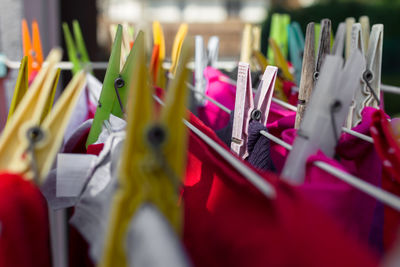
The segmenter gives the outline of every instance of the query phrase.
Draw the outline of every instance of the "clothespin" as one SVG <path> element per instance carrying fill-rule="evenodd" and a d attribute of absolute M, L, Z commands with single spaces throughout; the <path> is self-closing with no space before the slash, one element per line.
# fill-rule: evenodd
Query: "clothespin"
<path fill-rule="evenodd" d="M 83 69 L 86 65 L 90 64 L 90 60 L 88 54 L 83 37 L 79 23 L 76 19 L 72 23 L 74 37 L 73 38 L 69 28 L 68 24 L 64 22 L 62 26 L 63 28 L 64 36 L 66 44 L 69 61 L 73 63 L 72 73 L 75 74 L 79 71 Z"/>
<path fill-rule="evenodd" d="M 286 14 L 280 14 L 277 13 L 273 14 L 271 19 L 270 34 L 269 38 L 274 40 L 277 44 L 281 51 L 284 58 L 287 58 L 288 54 L 288 27 L 290 23 L 290 15 Z M 273 50 L 269 45 L 267 55 L 268 59 L 271 63 L 272 64 L 276 64 Z"/>
<path fill-rule="evenodd" d="M 233 123 L 232 136 L 231 149 L 235 154 L 244 159 L 248 156 L 247 146 L 248 130 L 249 122 L 252 120 L 260 121 L 265 126 L 267 121 L 272 97 L 275 85 L 276 75 L 277 77 L 278 68 L 273 66 L 268 66 L 265 71 L 253 101 L 252 83 L 251 82 L 250 66 L 248 63 L 240 62 L 238 68 L 238 74 L 235 104 L 235 111 Z"/>
<path fill-rule="evenodd" d="M 368 45 L 370 37 L 370 24 L 369 17 L 367 16 L 362 16 L 359 18 L 359 22 L 361 25 L 362 36 L 363 38 L 363 43 L 365 51 L 369 50 L 368 49 Z"/>
<path fill-rule="evenodd" d="M 294 184 L 299 184 L 303 183 L 305 174 L 306 163 L 310 155 L 314 154 L 319 150 L 329 157 L 333 157 L 335 152 L 335 148 L 340 136 L 341 130 L 346 118 L 353 94 L 358 87 L 359 82 L 359 78 L 362 73 L 365 60 L 360 51 L 356 51 L 351 54 L 343 68 L 343 59 L 341 56 L 327 55 L 321 69 L 319 78 L 316 84 L 316 88 L 313 92 L 303 120 L 298 131 L 293 147 L 286 161 L 282 174 L 283 179 Z"/>
<path fill-rule="evenodd" d="M 361 82 L 358 89 L 355 93 L 354 97 L 353 104 L 350 110 L 347 122 L 347 127 L 350 128 L 355 126 L 360 123 L 362 118 L 361 113 L 364 107 L 368 106 L 378 108 L 380 103 L 381 68 L 383 43 L 383 24 L 377 24 L 373 25 L 370 37 L 369 38 L 368 49 L 365 50 L 363 33 L 365 30 L 359 22 L 355 24 L 353 23 L 351 53 L 355 50 L 360 50 L 365 57 L 366 60 L 363 66 L 364 71 L 361 77 L 360 75 Z"/>
<path fill-rule="evenodd" d="M 304 48 L 304 37 L 299 24 L 298 22 L 292 22 L 288 28 L 288 42 L 290 59 L 294 67 L 295 70 L 296 82 L 298 86 L 300 83 L 302 64 Z"/>
<path fill-rule="evenodd" d="M 171 72 L 173 76 L 175 76 L 175 72 L 176 70 L 177 64 L 179 61 L 180 51 L 184 40 L 187 34 L 188 30 L 188 26 L 186 23 L 182 23 L 184 24 L 181 24 L 177 33 L 175 37 L 172 49 L 171 57 L 171 61 L 170 74 Z"/>
<path fill-rule="evenodd" d="M 7 70 L 8 68 L 6 64 L 6 56 L 2 53 L 0 53 L 0 78 L 2 78 L 6 77 L 7 73 Z"/>
<path fill-rule="evenodd" d="M 352 27 L 355 22 L 355 20 L 353 17 L 349 17 L 348 19 L 347 17 L 345 21 L 346 25 L 346 38 L 345 55 L 345 59 L 347 59 L 350 55 L 351 51 L 352 33 Z"/>
<path fill-rule="evenodd" d="M 6 126 L 0 137 L 0 169 L 5 170 L 23 175 L 27 179 L 34 179 L 41 183 L 46 176 L 52 165 L 53 161 L 62 142 L 65 129 L 78 97 L 84 85 L 84 78 L 82 73 L 75 75 L 73 79 L 57 102 L 52 112 L 43 119 L 43 115 L 48 107 L 49 98 L 51 98 L 55 80 L 60 71 L 55 68 L 55 64 L 61 60 L 61 50 L 53 49 L 46 60 L 48 62 L 39 72 L 9 121 Z"/>
<path fill-rule="evenodd" d="M 308 102 L 313 90 L 315 83 L 318 79 L 320 70 L 326 55 L 330 53 L 331 31 L 331 21 L 328 19 L 323 19 L 321 22 L 321 26 L 320 30 L 317 53 L 315 53 L 314 31 L 314 23 L 312 22 L 307 25 L 305 45 L 302 67 L 302 71 L 299 90 L 298 103 L 295 125 L 295 128 L 298 129 L 305 112 Z M 316 54 L 316 59 L 314 59 L 315 54 Z"/>
<path fill-rule="evenodd" d="M 130 52 L 133 45 L 133 38 L 134 32 L 133 27 L 129 26 L 127 23 L 123 23 L 122 26 L 122 35 L 120 59 L 120 68 L 122 69 L 126 62 L 128 56 Z M 109 30 L 110 30 L 111 40 L 115 40 L 117 32 L 119 25 L 115 24 L 111 24 Z"/>
<path fill-rule="evenodd" d="M 204 75 L 204 71 L 207 66 L 215 66 L 218 60 L 219 44 L 219 38 L 216 36 L 211 36 L 208 43 L 207 50 L 205 50 L 204 45 L 203 37 L 200 35 L 196 35 L 195 38 L 195 67 L 194 65 L 195 85 L 196 91 L 201 92 L 204 96 L 206 88 L 206 81 Z M 204 105 L 205 101 L 204 97 L 200 94 L 195 94 L 196 100 L 199 105 Z"/>
<path fill-rule="evenodd" d="M 12 101 L 9 110 L 7 121 L 9 121 L 11 117 L 14 113 L 17 107 L 21 101 L 26 92 L 28 88 L 28 83 L 29 79 L 28 74 L 28 57 L 24 56 L 21 62 L 19 70 L 16 84 L 14 90 Z"/>
<path fill-rule="evenodd" d="M 280 70 L 280 76 L 284 79 L 290 81 L 294 81 L 294 77 L 291 72 L 290 72 L 288 63 L 282 53 L 280 48 L 273 38 L 269 38 L 269 46 L 272 50 L 274 55 L 275 64 Z"/>
<path fill-rule="evenodd" d="M 43 56 L 41 43 L 40 36 L 39 27 L 37 22 L 35 19 L 32 23 L 32 38 L 31 40 L 27 22 L 24 18 L 22 21 L 22 32 L 23 48 L 24 56 L 28 56 L 28 75 L 31 80 L 31 74 L 36 73 L 40 70 L 43 62 Z"/>
<path fill-rule="evenodd" d="M 164 215 L 174 230 L 180 233 L 182 224 L 182 211 L 178 204 L 179 199 L 178 188 L 184 171 L 187 140 L 187 132 L 181 118 L 186 116 L 185 104 L 187 99 L 187 92 L 185 82 L 189 73 L 186 65 L 191 55 L 191 46 L 185 41 L 182 45 L 182 50 L 174 79 L 172 80 L 166 93 L 166 100 L 159 117 L 154 114 L 154 102 L 152 98 L 152 91 L 148 84 L 148 74 L 146 65 L 145 45 L 143 35 L 140 32 L 135 42 L 138 51 L 132 74 L 134 76 L 133 83 L 130 89 L 130 99 L 127 114 L 126 138 L 121 158 L 119 173 L 119 185 L 111 209 L 111 219 L 107 233 L 103 257 L 100 262 L 100 266 L 104 267 L 115 266 L 127 267 L 127 258 L 125 254 L 125 240 L 132 218 L 142 204 L 152 204 Z"/>
<path fill-rule="evenodd" d="M 242 38 L 241 48 L 240 61 L 243 62 L 250 63 L 252 71 L 253 70 L 255 70 L 255 65 L 252 59 L 253 59 L 253 55 L 256 51 L 260 51 L 261 39 L 261 30 L 260 26 L 252 25 L 248 23 L 244 25 L 244 28 Z"/>
<path fill-rule="evenodd" d="M 344 44 L 346 37 L 346 23 L 342 22 L 343 23 L 340 23 L 336 32 L 334 43 L 332 47 L 332 54 L 335 55 L 342 56 L 343 58 L 344 48 Z"/>
<path fill-rule="evenodd" d="M 120 69 L 122 34 L 122 26 L 118 25 L 117 30 L 110 57 L 100 96 L 98 107 L 97 107 L 93 122 L 86 144 L 87 146 L 96 142 L 103 126 L 103 122 L 109 118 L 110 114 L 122 118 L 124 115 L 124 110 L 127 100 L 127 91 L 130 85 L 132 78 L 133 61 L 136 53 L 135 44 L 130 52 L 121 71 Z"/>
<path fill-rule="evenodd" d="M 165 59 L 165 43 L 163 31 L 161 25 L 158 21 L 153 21 L 153 51 L 152 58 L 150 66 L 150 72 L 153 78 L 153 84 L 161 88 L 165 88 L 166 84 L 166 77 L 165 72 L 162 65 Z"/>

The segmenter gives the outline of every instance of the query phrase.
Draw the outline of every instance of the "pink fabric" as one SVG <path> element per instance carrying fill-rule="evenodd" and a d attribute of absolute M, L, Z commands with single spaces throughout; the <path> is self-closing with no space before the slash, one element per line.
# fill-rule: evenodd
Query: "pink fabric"
<path fill-rule="evenodd" d="M 305 183 L 300 187 L 302 192 L 315 203 L 319 205 L 340 222 L 341 222 L 346 231 L 354 235 L 360 240 L 367 242 L 371 231 L 372 222 L 376 205 L 376 200 L 368 196 L 363 193 L 313 165 L 312 163 L 316 161 L 322 161 L 337 167 L 358 177 L 372 184 L 379 186 L 381 181 L 382 166 L 379 160 L 373 144 L 370 143 L 348 134 L 343 134 L 340 139 L 337 149 L 337 155 L 341 158 L 340 162 L 329 158 L 320 151 L 308 159 Z M 297 131 L 293 129 L 295 118 L 295 114 L 289 114 L 267 125 L 268 131 L 290 144 L 293 144 Z M 279 173 L 281 171 L 289 151 L 275 144 L 271 149 L 272 159 Z M 372 115 L 375 109 L 371 108 L 365 108 L 362 113 L 363 119 L 361 123 L 352 129 L 362 134 L 369 135 L 369 130 L 372 120 Z"/>
<path fill-rule="evenodd" d="M 204 71 L 204 75 L 207 82 L 206 95 L 220 103 L 231 110 L 234 110 L 235 101 L 236 87 L 235 86 L 221 80 L 222 77 L 228 79 L 230 78 L 218 70 L 211 67 L 207 67 Z M 208 126 L 214 130 L 218 130 L 226 126 L 229 121 L 229 117 L 230 115 L 211 102 L 206 100 L 205 106 L 198 108 L 198 117 Z"/>

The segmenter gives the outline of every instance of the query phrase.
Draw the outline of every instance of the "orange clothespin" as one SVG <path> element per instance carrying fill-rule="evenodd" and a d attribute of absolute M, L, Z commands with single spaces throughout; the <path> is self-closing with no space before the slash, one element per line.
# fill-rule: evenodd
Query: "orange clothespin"
<path fill-rule="evenodd" d="M 28 56 L 28 76 L 30 81 L 33 76 L 31 76 L 36 74 L 40 69 L 43 63 L 43 55 L 40 37 L 39 27 L 37 22 L 35 19 L 32 23 L 32 38 L 31 38 L 27 22 L 24 18 L 22 21 L 22 32 L 23 48 L 23 52 L 24 56 Z"/>

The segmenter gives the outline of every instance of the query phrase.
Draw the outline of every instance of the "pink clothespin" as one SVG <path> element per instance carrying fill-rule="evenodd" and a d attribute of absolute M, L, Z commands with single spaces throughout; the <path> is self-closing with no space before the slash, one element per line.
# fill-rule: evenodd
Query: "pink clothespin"
<path fill-rule="evenodd" d="M 233 124 L 232 135 L 231 150 L 243 159 L 248 156 L 247 148 L 248 128 L 250 120 L 255 120 L 260 122 L 264 125 L 266 125 L 275 83 L 278 68 L 273 66 L 268 66 L 264 73 L 254 98 L 253 97 L 250 69 L 250 65 L 247 63 L 240 62 L 238 68 L 238 74 Z"/>

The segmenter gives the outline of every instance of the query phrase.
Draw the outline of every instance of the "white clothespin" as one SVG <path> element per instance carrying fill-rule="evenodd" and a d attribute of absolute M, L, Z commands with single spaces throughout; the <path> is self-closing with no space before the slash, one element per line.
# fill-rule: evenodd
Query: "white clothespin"
<path fill-rule="evenodd" d="M 284 179 L 294 184 L 300 184 L 304 181 L 306 162 L 309 156 L 320 150 L 330 157 L 334 155 L 336 145 L 340 135 L 341 129 L 345 121 L 351 101 L 352 97 L 357 89 L 359 82 L 358 78 L 362 73 L 365 60 L 360 51 L 353 52 L 343 68 L 343 58 L 340 56 L 327 55 L 323 64 L 318 81 L 312 95 L 303 120 L 298 131 L 292 150 L 287 159 L 282 174 Z"/>
<path fill-rule="evenodd" d="M 252 87 L 250 70 L 250 66 L 248 63 L 240 62 L 238 68 L 238 74 L 236 94 L 234 116 L 232 134 L 231 150 L 240 157 L 244 159 L 248 156 L 247 147 L 248 128 L 250 120 L 256 120 L 260 122 L 264 125 L 266 124 L 268 116 L 278 68 L 273 66 L 268 66 L 265 71 L 259 86 L 253 99 Z"/>
<path fill-rule="evenodd" d="M 205 50 L 203 37 L 200 35 L 196 35 L 195 38 L 195 86 L 196 90 L 202 94 L 195 94 L 196 102 L 197 100 L 198 105 L 205 105 L 205 98 L 201 95 L 207 93 L 205 92 L 206 86 L 206 81 L 204 75 L 204 71 L 207 66 L 215 67 L 218 60 L 219 46 L 219 39 L 216 35 L 209 38 L 208 44 L 207 51 Z"/>
<path fill-rule="evenodd" d="M 346 35 L 346 23 L 342 22 L 343 23 L 340 23 L 336 32 L 335 39 L 334 43 L 332 47 L 332 52 L 330 52 L 334 55 L 342 56 L 343 57 L 344 48 L 344 44 Z"/>
<path fill-rule="evenodd" d="M 360 77 L 361 81 L 358 88 L 355 93 L 352 106 L 350 110 L 347 123 L 347 127 L 350 128 L 355 126 L 360 123 L 362 118 L 361 113 L 364 107 L 368 106 L 378 108 L 380 103 L 381 68 L 383 39 L 383 24 L 377 24 L 373 25 L 368 44 L 368 50 L 364 47 L 365 41 L 363 35 L 365 31 L 360 23 L 353 24 L 352 35 L 352 52 L 357 49 L 361 51 L 366 60 L 363 66 L 364 71 Z"/>

